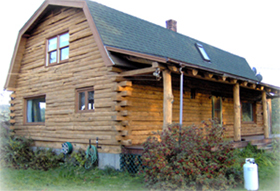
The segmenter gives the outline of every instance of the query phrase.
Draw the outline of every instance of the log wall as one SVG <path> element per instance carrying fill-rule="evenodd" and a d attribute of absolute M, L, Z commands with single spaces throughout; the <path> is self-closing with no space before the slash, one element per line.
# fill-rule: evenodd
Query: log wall
<path fill-rule="evenodd" d="M 116 111 L 112 110 L 112 106 L 117 103 L 112 97 L 117 94 L 112 90 L 116 83 L 113 78 L 108 76 L 108 70 L 104 63 L 82 9 L 62 8 L 52 13 L 47 13 L 33 30 L 28 38 L 21 65 L 20 73 L 17 80 L 16 97 L 14 101 L 15 124 L 14 127 L 17 135 L 24 135 L 35 140 L 35 145 L 40 146 L 47 146 L 57 148 L 61 148 L 62 143 L 68 141 L 74 144 L 75 149 L 81 148 L 86 149 L 90 138 L 94 144 L 97 136 L 101 147 L 100 152 L 120 153 L 120 146 L 115 137 L 118 134 L 114 127 L 116 122 L 112 120 L 112 116 L 116 115 Z M 45 67 L 45 55 L 46 39 L 65 31 L 69 31 L 70 38 L 69 53 L 69 59 L 67 62 L 52 66 Z M 45 125 L 25 125 L 23 117 L 24 97 L 40 95 L 45 93 L 46 97 Z M 95 112 L 81 112 L 77 113 L 75 110 L 75 89 L 80 88 L 87 87 L 94 86 Z"/>
<path fill-rule="evenodd" d="M 147 138 L 149 136 L 153 135 L 152 131 L 153 132 L 161 131 L 163 127 L 163 92 L 162 81 L 156 82 L 146 82 L 134 81 L 132 87 L 132 96 L 127 99 L 131 102 L 131 106 L 128 107 L 129 116 L 128 117 L 128 126 L 130 131 L 128 136 L 131 140 L 134 145 L 140 144 L 144 142 Z"/>
<path fill-rule="evenodd" d="M 13 121 L 16 134 L 26 136 L 35 140 L 35 145 L 57 148 L 61 148 L 62 143 L 68 141 L 74 144 L 75 149 L 87 147 L 89 139 L 95 140 L 98 136 L 101 148 L 98 152 L 121 153 L 121 145 L 137 145 L 143 143 L 152 132 L 162 130 L 163 124 L 163 81 L 146 81 L 136 80 L 132 82 L 115 77 L 124 70 L 113 67 L 106 67 L 82 10 L 70 8 L 62 8 L 52 13 L 45 14 L 31 32 L 27 42 L 21 63 L 21 67 L 11 107 Z M 212 103 L 211 96 L 218 93 L 222 97 L 223 121 L 226 128 L 226 136 L 233 137 L 233 98 L 232 85 L 205 81 L 184 76 L 184 97 L 183 120 L 184 125 L 200 124 L 202 120 L 212 119 Z M 69 61 L 53 66 L 45 67 L 45 53 L 46 39 L 69 30 L 70 37 L 69 54 Z M 45 125 L 24 124 L 24 98 L 30 96 L 36 96 L 46 94 Z M 94 86 L 95 112 L 75 112 L 75 89 L 80 88 Z M 263 134 L 262 106 L 257 101 L 256 108 L 256 123 L 242 123 L 241 135 Z M 179 123 L 179 106 L 180 100 L 179 75 L 172 74 L 172 86 L 174 98 L 172 113 L 174 123 Z M 241 99 L 256 97 L 255 92 L 241 89 Z M 190 92 L 195 88 L 195 98 Z"/>
<path fill-rule="evenodd" d="M 260 135 L 264 134 L 263 120 L 262 111 L 262 104 L 258 102 L 257 101 L 255 108 L 256 106 L 255 114 L 254 112 L 255 121 L 253 122 L 241 122 L 241 136 Z M 225 99 L 225 101 L 223 101 L 223 118 L 224 126 L 226 129 L 225 133 L 226 137 L 233 137 L 234 132 L 233 125 L 233 115 L 234 111 L 229 109 L 232 108 L 233 108 L 233 100 L 231 99 Z"/>
<path fill-rule="evenodd" d="M 152 82 L 154 81 L 144 82 L 139 79 L 134 81 L 132 85 L 129 89 L 132 93 L 128 100 L 130 101 L 130 105 L 124 110 L 128 111 L 126 118 L 125 117 L 127 127 L 123 127 L 128 130 L 127 136 L 123 136 L 122 139 L 130 139 L 133 145 L 142 144 L 148 136 L 153 135 L 152 132 L 161 131 L 163 126 L 163 82 Z M 223 123 L 225 128 L 225 137 L 234 137 L 233 126 L 234 107 L 233 104 L 232 85 L 228 85 L 199 80 L 196 79 L 184 78 L 184 87 L 183 124 L 186 125 L 190 125 L 194 124 L 199 126 L 203 120 L 207 120 L 212 118 L 212 98 L 213 94 L 221 94 L 222 100 Z M 262 106 L 260 102 L 256 102 L 254 117 L 255 115 L 255 122 L 249 123 L 241 122 L 241 135 L 243 136 L 263 134 L 263 129 Z M 180 100 L 179 77 L 178 75 L 173 75 L 172 78 L 173 79 L 172 84 L 174 100 L 173 105 L 173 123 L 179 123 L 179 108 Z M 241 100 L 251 101 L 257 98 L 259 92 L 252 92 L 245 89 L 241 89 Z M 195 89 L 195 97 L 192 97 L 191 93 L 191 89 Z M 250 99 L 245 99 L 247 95 L 251 95 Z"/>

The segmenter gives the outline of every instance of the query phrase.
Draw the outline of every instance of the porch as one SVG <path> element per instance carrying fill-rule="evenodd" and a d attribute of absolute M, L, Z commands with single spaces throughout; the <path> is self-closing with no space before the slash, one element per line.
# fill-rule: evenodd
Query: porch
<path fill-rule="evenodd" d="M 273 138 L 280 139 L 280 134 L 274 134 L 269 137 L 270 138 L 265 138 L 264 135 L 247 136 L 243 136 L 241 137 L 241 141 L 234 142 L 232 137 L 232 140 L 229 141 L 233 142 L 231 144 L 233 148 L 242 148 L 246 147 L 249 143 L 252 145 L 257 146 L 257 149 L 270 150 L 272 149 L 271 143 L 272 143 Z M 132 145 L 130 146 L 126 146 L 124 147 L 122 152 L 128 154 L 142 155 L 143 151 L 143 146 L 141 145 Z"/>

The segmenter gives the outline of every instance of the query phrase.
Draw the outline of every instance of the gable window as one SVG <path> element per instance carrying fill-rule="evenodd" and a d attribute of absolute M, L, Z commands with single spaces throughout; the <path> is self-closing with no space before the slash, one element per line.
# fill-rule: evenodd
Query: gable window
<path fill-rule="evenodd" d="M 246 102 L 242 102 L 242 121 L 245 122 L 253 122 L 254 120 L 254 107 L 252 103 Z"/>
<path fill-rule="evenodd" d="M 205 61 L 210 62 L 211 61 L 208 55 L 203 47 L 204 46 L 198 43 L 196 43 L 196 47 L 197 47 L 201 55 Z"/>
<path fill-rule="evenodd" d="M 93 111 L 95 109 L 94 104 L 94 88 L 92 87 L 85 87 L 87 88 L 82 88 L 76 89 L 76 111 Z"/>
<path fill-rule="evenodd" d="M 68 33 L 64 33 L 51 38 L 47 40 L 47 64 L 45 65 L 61 63 L 63 61 L 67 60 L 69 57 L 69 33 L 67 32 Z"/>
<path fill-rule="evenodd" d="M 37 96 L 39 97 L 27 98 L 25 100 L 25 122 L 28 123 L 44 123 L 45 121 L 45 113 L 46 105 L 45 96 Z"/>
<path fill-rule="evenodd" d="M 212 97 L 212 119 L 218 120 L 218 123 L 221 124 L 222 124 L 222 101 L 221 97 L 213 96 Z"/>

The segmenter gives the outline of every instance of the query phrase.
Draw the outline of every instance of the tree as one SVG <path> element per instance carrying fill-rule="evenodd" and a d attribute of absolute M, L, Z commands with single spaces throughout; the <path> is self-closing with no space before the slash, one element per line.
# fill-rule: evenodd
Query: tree
<path fill-rule="evenodd" d="M 272 133 L 277 134 L 275 133 L 280 133 L 280 98 L 274 98 L 276 99 L 272 99 L 272 117 L 271 115 L 272 119 Z"/>

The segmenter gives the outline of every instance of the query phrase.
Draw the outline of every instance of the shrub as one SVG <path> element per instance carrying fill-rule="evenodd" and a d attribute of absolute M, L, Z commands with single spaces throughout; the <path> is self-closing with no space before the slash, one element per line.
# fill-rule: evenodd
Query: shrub
<path fill-rule="evenodd" d="M 20 136 L 16 136 L 12 134 L 8 131 L 1 128 L 1 142 L 0 153 L 1 151 L 0 159 L 0 163 L 2 166 L 11 167 L 18 169 L 24 169 L 31 168 L 37 170 L 47 170 L 51 168 L 57 167 L 62 160 L 63 155 L 56 155 L 52 150 L 48 149 L 42 149 L 32 150 L 31 147 L 33 143 L 33 140 Z"/>
<path fill-rule="evenodd" d="M 10 135 L 9 131 L 5 131 L 7 132 L 2 132 L 1 137 L 1 158 L 0 156 L 1 165 L 17 168 L 28 168 L 29 164 L 31 161 L 31 159 L 34 155 L 33 151 L 30 148 L 31 143 L 32 145 L 32 140 L 21 137 Z"/>
<path fill-rule="evenodd" d="M 86 160 L 86 155 L 84 150 L 80 149 L 76 152 L 72 152 L 71 155 L 66 156 L 64 162 L 64 164 L 63 165 L 67 167 L 69 166 L 80 167 L 84 167 Z"/>
<path fill-rule="evenodd" d="M 58 167 L 60 162 L 63 162 L 63 154 L 61 154 L 57 155 L 52 149 L 48 149 L 42 148 L 44 149 L 39 149 L 35 150 L 32 158 L 29 164 L 30 168 L 34 169 L 35 170 L 48 170 L 52 168 Z"/>
<path fill-rule="evenodd" d="M 214 121 L 210 120 L 210 124 L 202 122 L 202 127 L 198 127 L 194 125 L 187 127 L 182 127 L 181 132 L 178 124 L 169 126 L 169 127 L 161 132 L 156 132 L 154 137 L 149 137 L 144 144 L 144 149 L 142 157 L 144 167 L 146 167 L 144 171 L 145 180 L 148 187 L 155 189 L 168 189 L 172 190 L 177 189 L 188 189 L 193 190 L 197 189 L 201 190 L 222 190 L 226 189 L 230 186 L 235 186 L 236 184 L 235 178 L 238 178 L 239 175 L 233 167 L 234 161 L 234 149 L 232 149 L 229 143 L 223 140 L 223 128 Z"/>

